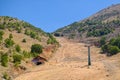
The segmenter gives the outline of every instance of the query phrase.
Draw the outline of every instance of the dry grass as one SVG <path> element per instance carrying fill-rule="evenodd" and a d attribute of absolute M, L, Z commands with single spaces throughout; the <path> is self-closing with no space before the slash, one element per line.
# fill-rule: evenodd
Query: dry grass
<path fill-rule="evenodd" d="M 101 54 L 99 54 L 100 50 L 100 49 L 93 46 L 92 48 L 91 46 L 91 52 L 92 64 L 89 68 L 87 65 L 87 48 L 83 46 L 86 44 L 81 43 L 77 43 L 71 42 L 63 38 L 58 38 L 58 40 L 61 44 L 61 46 L 53 57 L 45 64 L 40 66 L 34 67 L 36 68 L 31 68 L 30 72 L 21 75 L 16 78 L 15 80 L 119 80 L 120 78 L 120 64 L 119 62 L 120 54 L 110 57 L 106 57 L 105 55 Z"/>
<path fill-rule="evenodd" d="M 5 30 L 5 33 L 3 37 L 4 37 L 4 39 L 8 38 L 10 33 L 11 34 L 13 35 L 13 39 L 15 43 L 15 44 L 19 44 L 22 50 L 30 51 L 32 43 L 33 44 L 39 44 L 43 45 L 44 44 L 45 46 L 46 42 L 44 41 L 45 42 L 41 42 L 36 39 L 31 38 L 31 37 L 26 35 L 23 33 L 18 33 L 15 31 L 9 32 L 11 31 Z M 26 43 L 22 42 L 23 39 L 26 39 Z"/>

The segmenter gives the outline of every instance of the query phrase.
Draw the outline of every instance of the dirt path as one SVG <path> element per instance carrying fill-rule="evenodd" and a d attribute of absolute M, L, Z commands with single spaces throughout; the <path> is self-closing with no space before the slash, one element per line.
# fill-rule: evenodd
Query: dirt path
<path fill-rule="evenodd" d="M 61 46 L 48 63 L 43 64 L 45 65 L 38 66 L 35 68 L 30 70 L 30 72 L 23 74 L 17 77 L 15 80 L 119 80 L 120 78 L 120 65 L 116 65 L 118 61 L 119 60 L 114 60 L 114 57 L 110 58 L 110 59 L 105 56 L 106 55 L 100 54 L 99 53 L 100 49 L 93 47 L 91 47 L 91 52 L 92 64 L 89 68 L 87 65 L 87 49 L 83 43 L 77 43 L 71 42 L 63 38 L 57 38 L 61 45 Z M 115 57 L 116 59 L 116 56 Z"/>

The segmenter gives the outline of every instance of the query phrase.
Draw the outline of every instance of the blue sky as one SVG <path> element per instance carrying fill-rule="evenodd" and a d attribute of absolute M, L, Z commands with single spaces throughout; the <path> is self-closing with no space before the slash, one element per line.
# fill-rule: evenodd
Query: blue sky
<path fill-rule="evenodd" d="M 18 19 L 26 21 L 32 24 L 37 27 L 38 27 L 47 32 L 52 32 L 59 28 L 63 27 L 72 23 L 76 21 L 78 21 L 83 20 L 83 19 L 88 17 L 94 14 L 100 10 L 112 5 L 112 4 L 116 4 L 120 3 L 120 0 L 0 0 L 0 16 L 6 16 L 17 17 Z"/>

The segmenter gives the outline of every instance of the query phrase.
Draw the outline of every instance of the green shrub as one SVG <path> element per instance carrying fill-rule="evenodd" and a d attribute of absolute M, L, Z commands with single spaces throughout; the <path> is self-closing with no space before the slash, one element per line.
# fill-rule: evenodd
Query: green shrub
<path fill-rule="evenodd" d="M 31 32 L 30 35 L 30 37 L 35 39 L 36 37 L 36 33 L 35 32 Z"/>
<path fill-rule="evenodd" d="M 24 34 L 29 35 L 30 35 L 30 30 L 28 30 L 26 29 Z"/>
<path fill-rule="evenodd" d="M 47 44 L 54 44 L 58 43 L 56 39 L 50 34 L 48 34 L 49 37 L 47 41 Z"/>
<path fill-rule="evenodd" d="M 99 42 L 100 44 L 100 46 L 105 45 L 106 41 L 106 38 L 104 37 L 102 37 Z"/>
<path fill-rule="evenodd" d="M 37 53 L 30 53 L 31 55 L 29 56 L 34 57 L 36 57 L 40 55 Z"/>
<path fill-rule="evenodd" d="M 111 45 L 115 45 L 116 38 L 115 40 L 115 38 L 111 38 L 113 39 L 110 39 L 109 44 Z"/>
<path fill-rule="evenodd" d="M 12 80 L 10 76 L 9 77 L 8 73 L 4 72 L 2 78 L 6 80 Z"/>
<path fill-rule="evenodd" d="M 4 32 L 2 31 L 0 31 L 0 44 L 1 42 L 2 41 Z"/>
<path fill-rule="evenodd" d="M 101 49 L 103 52 L 108 54 L 111 55 L 117 54 L 120 50 L 120 37 L 116 37 L 118 38 L 114 38 L 110 39 L 109 43 L 106 43 L 105 45 L 104 41 L 106 40 L 102 39 L 101 41 L 102 45 Z"/>
<path fill-rule="evenodd" d="M 112 45 L 108 46 L 108 50 L 110 51 L 108 51 L 110 54 L 111 55 L 117 54 L 120 50 L 119 49 L 117 46 L 110 46 Z"/>
<path fill-rule="evenodd" d="M 17 27 L 16 29 L 18 33 L 21 33 L 22 28 L 21 27 Z"/>
<path fill-rule="evenodd" d="M 11 34 L 9 34 L 9 39 L 12 39 L 13 37 L 13 35 Z"/>
<path fill-rule="evenodd" d="M 8 54 L 2 54 L 1 57 L 1 65 L 5 67 L 9 66 L 8 65 Z"/>
<path fill-rule="evenodd" d="M 8 38 L 6 39 L 5 40 L 5 46 L 8 48 L 14 45 L 14 41 L 12 39 Z"/>
<path fill-rule="evenodd" d="M 114 38 L 110 40 L 110 44 L 114 46 L 118 46 L 116 47 L 120 48 L 120 37 L 119 37 L 115 39 Z"/>
<path fill-rule="evenodd" d="M 24 58 L 30 58 L 31 57 L 30 53 L 26 52 L 28 51 L 23 51 L 23 54 Z"/>
<path fill-rule="evenodd" d="M 108 45 L 106 44 L 102 46 L 101 49 L 104 53 L 107 53 L 108 51 Z"/>
<path fill-rule="evenodd" d="M 2 24 L 0 24 L 0 29 L 5 29 L 5 26 Z"/>
<path fill-rule="evenodd" d="M 38 54 L 42 53 L 42 49 L 43 49 L 42 45 L 38 44 L 35 44 L 31 46 L 31 52 L 34 53 L 40 53 Z"/>
<path fill-rule="evenodd" d="M 19 65 L 21 63 L 22 57 L 20 54 L 14 54 L 13 57 L 13 62 L 16 64 L 14 65 Z"/>
<path fill-rule="evenodd" d="M 15 45 L 15 48 L 18 53 L 19 51 L 20 53 L 21 49 L 19 45 Z"/>
<path fill-rule="evenodd" d="M 52 40 L 50 38 L 47 40 L 47 44 L 52 44 Z"/>

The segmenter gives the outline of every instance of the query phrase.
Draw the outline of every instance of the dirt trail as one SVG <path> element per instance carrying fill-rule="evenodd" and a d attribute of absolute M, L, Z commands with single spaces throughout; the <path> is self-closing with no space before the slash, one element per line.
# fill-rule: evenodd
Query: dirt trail
<path fill-rule="evenodd" d="M 17 77 L 15 80 L 119 80 L 120 78 L 120 64 L 119 60 L 116 59 L 117 58 L 119 59 L 120 57 L 120 56 L 114 56 L 110 58 L 108 58 L 104 55 L 103 54 L 99 54 L 99 49 L 93 46 L 92 48 L 91 46 L 91 56 L 92 64 L 89 68 L 87 65 L 87 48 L 83 46 L 85 46 L 85 44 L 81 43 L 70 42 L 70 41 L 63 38 L 58 38 L 56 39 L 60 42 L 61 46 L 49 61 L 50 62 L 45 63 L 44 65 L 38 66 L 35 68 L 30 70 L 30 72 L 23 74 Z"/>

